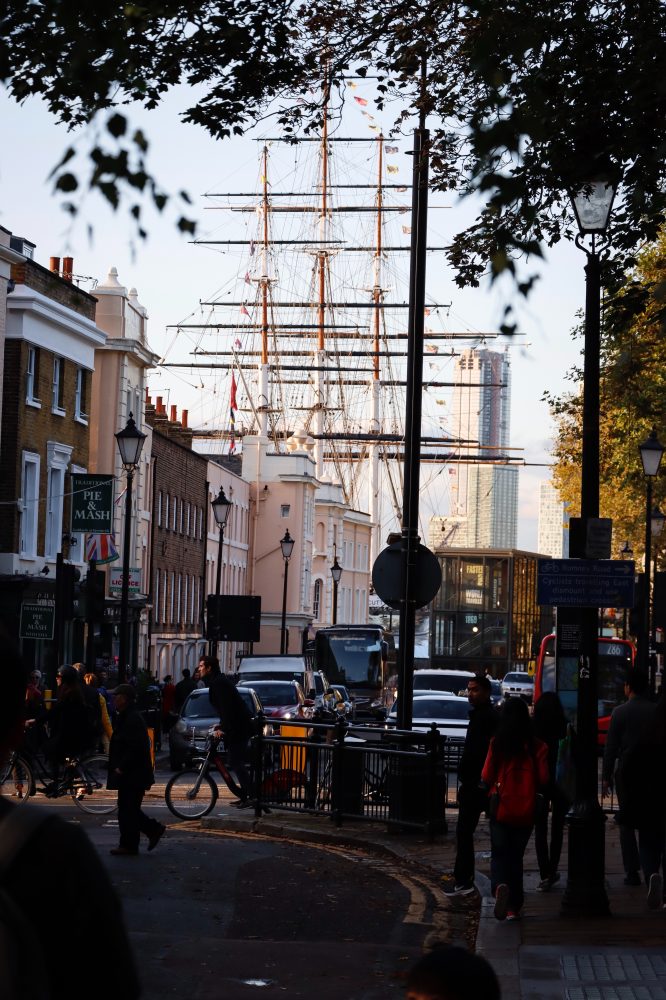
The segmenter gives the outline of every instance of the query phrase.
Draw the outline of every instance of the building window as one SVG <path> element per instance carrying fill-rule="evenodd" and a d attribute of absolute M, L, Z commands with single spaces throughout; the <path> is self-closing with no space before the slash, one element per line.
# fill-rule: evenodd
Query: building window
<path fill-rule="evenodd" d="M 162 527 L 162 504 L 163 500 L 162 491 L 158 491 L 157 508 L 157 521 L 158 527 Z"/>
<path fill-rule="evenodd" d="M 170 575 L 170 589 L 169 612 L 169 624 L 173 625 L 175 621 L 174 613 L 175 615 L 175 573 L 172 571 Z"/>
<path fill-rule="evenodd" d="M 168 580 L 167 571 L 164 569 L 162 581 L 163 582 L 162 591 L 162 608 L 160 618 L 163 625 L 167 623 L 167 600 Z"/>
<path fill-rule="evenodd" d="M 184 579 L 184 593 L 183 606 L 184 610 L 183 617 L 183 622 L 186 626 L 190 622 L 189 615 L 188 601 L 189 595 L 189 574 L 185 574 Z"/>
<path fill-rule="evenodd" d="M 280 509 L 282 518 L 288 518 L 290 515 L 290 505 L 286 504 L 282 504 Z"/>
<path fill-rule="evenodd" d="M 184 502 L 181 498 L 180 506 L 179 523 L 179 531 L 182 536 L 184 529 Z"/>
<path fill-rule="evenodd" d="M 26 404 L 41 408 L 41 403 L 38 396 L 39 376 L 39 349 L 35 347 L 29 346 L 28 350 L 26 376 Z"/>
<path fill-rule="evenodd" d="M 155 622 L 157 625 L 160 621 L 160 571 L 156 570 L 155 576 L 153 602 L 155 611 Z"/>
<path fill-rule="evenodd" d="M 201 508 L 197 507 L 197 513 L 198 529 L 197 536 L 200 541 L 202 538 L 202 512 Z"/>
<path fill-rule="evenodd" d="M 313 618 L 318 621 L 320 616 L 321 596 L 321 589 L 322 583 L 320 579 L 314 581 L 313 600 Z"/>
<path fill-rule="evenodd" d="M 190 622 L 193 623 L 195 622 L 195 581 L 193 576 L 191 581 L 190 604 Z"/>
<path fill-rule="evenodd" d="M 85 369 L 79 367 L 77 370 L 76 380 L 75 403 L 75 419 L 80 422 L 87 425 L 88 421 L 87 404 L 87 378 L 88 374 Z"/>
<path fill-rule="evenodd" d="M 69 561 L 76 564 L 81 565 L 85 562 L 85 532 L 77 532 L 70 535 L 69 552 Z M 71 474 L 86 474 L 88 469 L 72 464 L 70 470 Z"/>
<path fill-rule="evenodd" d="M 177 620 L 180 624 L 184 617 L 182 614 L 182 574 L 178 574 L 178 579 L 177 602 Z"/>
<path fill-rule="evenodd" d="M 169 523 L 170 501 L 170 497 L 168 493 L 166 493 L 164 498 L 165 506 L 164 526 L 167 530 L 169 527 Z"/>
<path fill-rule="evenodd" d="M 39 455 L 23 451 L 22 468 L 22 499 L 20 529 L 20 556 L 27 558 L 34 558 L 37 553 L 37 530 L 38 524 L 40 459 Z"/>
<path fill-rule="evenodd" d="M 61 548 L 63 529 L 63 519 L 65 484 L 65 476 L 72 451 L 72 447 L 55 442 L 47 441 L 47 486 L 46 509 L 45 554 L 47 559 L 55 559 Z"/>
<path fill-rule="evenodd" d="M 185 532 L 188 537 L 191 533 L 191 503 L 188 501 L 186 504 L 186 511 Z"/>
<path fill-rule="evenodd" d="M 64 402 L 64 387 L 65 365 L 64 359 L 55 356 L 53 366 L 52 403 L 52 412 L 59 415 L 65 415 Z"/>
<path fill-rule="evenodd" d="M 172 529 L 175 533 L 177 530 L 177 525 L 178 519 L 177 515 L 178 509 L 178 502 L 177 497 L 173 496 L 172 499 Z"/>

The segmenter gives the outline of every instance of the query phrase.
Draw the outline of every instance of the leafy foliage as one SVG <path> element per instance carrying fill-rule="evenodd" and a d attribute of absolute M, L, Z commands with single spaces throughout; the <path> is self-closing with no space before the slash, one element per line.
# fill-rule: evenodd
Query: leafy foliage
<path fill-rule="evenodd" d="M 114 152 L 98 142 L 88 183 L 117 205 L 122 190 L 150 191 L 155 200 L 158 185 L 148 180 L 141 137 L 132 131 L 121 108 L 134 100 L 151 110 L 178 84 L 193 87 L 194 103 L 182 113 L 184 121 L 202 125 L 215 139 L 241 133 L 271 115 L 289 136 L 318 127 L 325 101 L 329 115 L 339 112 L 349 74 L 373 77 L 380 107 L 398 100 L 395 129 L 412 128 L 414 112 L 427 112 L 432 129 L 432 177 L 435 188 L 479 195 L 484 206 L 473 224 L 453 238 L 448 254 L 459 285 L 476 285 L 483 273 L 516 275 L 519 289 L 527 294 L 534 279 L 518 265 L 573 233 L 567 195 L 602 170 L 622 183 L 613 224 L 614 261 L 608 285 L 618 285 L 641 243 L 655 240 L 666 209 L 666 152 L 663 123 L 666 119 L 666 4 L 661 0 L 600 0 L 552 0 L 548 5 L 526 0 L 471 0 L 465 6 L 451 0 L 391 0 L 381 5 L 365 0 L 219 0 L 153 0 L 115 5 L 64 4 L 57 0 L 6 0 L 0 22 L 4 44 L 0 50 L 0 78 L 18 101 L 39 94 L 59 120 L 77 128 L 108 112 L 105 131 L 118 148 Z M 56 174 L 58 189 L 72 192 L 72 170 L 61 180 L 64 164 Z"/>
<path fill-rule="evenodd" d="M 666 443 L 666 237 L 663 233 L 657 241 L 639 255 L 637 266 L 617 291 L 608 297 L 604 314 L 601 363 L 600 460 L 601 516 L 612 517 L 614 523 L 613 542 L 616 556 L 626 540 L 630 541 L 637 559 L 644 553 L 646 506 L 646 488 L 638 448 L 654 425 L 662 443 Z M 580 481 L 582 402 L 582 372 L 572 372 L 576 390 L 561 397 L 547 397 L 557 426 L 554 481 L 563 499 L 572 503 L 572 514 L 580 511 Z M 663 509 L 666 505 L 665 464 L 653 485 L 654 503 Z M 662 560 L 664 551 L 664 538 L 653 545 Z"/>

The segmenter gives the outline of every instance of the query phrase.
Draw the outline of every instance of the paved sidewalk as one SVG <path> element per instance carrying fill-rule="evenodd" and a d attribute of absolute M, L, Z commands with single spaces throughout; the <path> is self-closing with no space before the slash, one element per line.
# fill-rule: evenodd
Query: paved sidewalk
<path fill-rule="evenodd" d="M 526 904 L 522 921 L 502 924 L 493 918 L 489 881 L 490 846 L 487 822 L 481 821 L 476 839 L 478 895 L 443 899 L 438 919 L 439 929 L 427 938 L 426 945 L 446 940 L 470 942 L 468 930 L 478 922 L 475 950 L 489 959 L 501 980 L 503 997 L 531 1000 L 666 1000 L 666 911 L 647 909 L 646 888 L 624 886 L 617 828 L 610 819 L 606 828 L 606 871 L 611 917 L 593 920 L 561 915 L 560 908 L 566 877 L 566 834 L 561 866 L 562 880 L 550 893 L 537 893 L 538 873 L 532 839 L 525 856 Z M 347 823 L 337 829 L 328 818 L 276 811 L 258 821 L 246 812 L 203 820 L 203 827 L 251 830 L 271 835 L 325 842 L 354 844 L 385 851 L 428 870 L 435 883 L 452 868 L 455 854 L 455 812 L 449 816 L 449 833 L 429 843 L 421 834 L 392 834 L 379 824 Z"/>

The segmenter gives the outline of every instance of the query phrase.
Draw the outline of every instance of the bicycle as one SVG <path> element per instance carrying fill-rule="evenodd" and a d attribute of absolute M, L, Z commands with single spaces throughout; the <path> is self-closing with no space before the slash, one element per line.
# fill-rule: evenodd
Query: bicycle
<path fill-rule="evenodd" d="M 84 758 L 74 757 L 65 759 L 63 774 L 54 783 L 46 762 L 38 754 L 29 759 L 17 750 L 0 767 L 0 792 L 20 805 L 39 792 L 50 798 L 58 798 L 69 794 L 80 810 L 93 815 L 108 815 L 117 809 L 117 791 L 107 790 L 108 758 L 103 754 L 93 754 Z M 44 783 L 38 787 L 37 781 Z"/>
<path fill-rule="evenodd" d="M 210 813 L 215 806 L 219 796 L 219 789 L 217 783 L 211 776 L 210 771 L 214 766 L 235 798 L 241 799 L 241 788 L 234 776 L 228 769 L 224 752 L 221 748 L 222 738 L 217 736 L 211 731 L 207 736 L 203 757 L 193 759 L 194 766 L 172 776 L 165 787 L 165 801 L 170 811 L 177 817 L 183 819 L 199 819 Z"/>

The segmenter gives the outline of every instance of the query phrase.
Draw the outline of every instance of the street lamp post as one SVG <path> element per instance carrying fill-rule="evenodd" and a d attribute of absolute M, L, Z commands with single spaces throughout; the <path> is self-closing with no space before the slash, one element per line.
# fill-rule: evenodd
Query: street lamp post
<path fill-rule="evenodd" d="M 122 683 L 126 678 L 129 655 L 128 628 L 129 580 L 130 575 L 132 499 L 134 473 L 139 461 L 146 435 L 137 429 L 131 411 L 126 426 L 115 434 L 122 463 L 127 475 L 125 502 L 125 515 L 120 627 L 118 669 L 118 680 Z"/>
<path fill-rule="evenodd" d="M 295 542 L 291 537 L 287 529 L 285 535 L 280 541 L 280 545 L 284 562 L 284 577 L 281 627 L 281 640 L 280 651 L 281 655 L 286 655 L 288 648 L 288 639 L 286 621 L 286 613 L 289 561 L 292 554 Z"/>
<path fill-rule="evenodd" d="M 628 560 L 633 560 L 634 553 L 629 540 L 626 540 L 620 552 L 620 557 L 623 561 Z M 623 607 L 623 627 L 622 638 L 626 641 L 628 632 L 627 623 L 627 608 Z"/>
<path fill-rule="evenodd" d="M 334 557 L 334 562 L 331 568 L 331 575 L 333 583 L 332 625 L 337 625 L 338 590 L 338 586 L 344 569 L 338 564 L 337 553 Z"/>
<path fill-rule="evenodd" d="M 576 798 L 570 816 L 568 848 L 568 879 L 562 902 L 563 911 L 578 915 L 597 916 L 609 913 L 605 881 L 604 815 L 598 799 L 597 747 L 598 713 L 598 608 L 580 608 L 580 639 L 577 684 L 577 721 Z M 587 255 L 584 342 L 581 495 L 581 516 L 585 538 L 587 523 L 599 517 L 599 440 L 601 288 L 600 254 L 609 246 L 605 237 L 616 188 L 605 179 L 593 179 L 572 195 L 572 201 L 579 229 L 575 244 Z M 571 556 L 585 557 L 586 551 L 576 551 Z M 586 236 L 591 237 L 591 249 L 583 243 Z"/>
<path fill-rule="evenodd" d="M 227 498 L 221 485 L 219 492 L 216 498 L 211 501 L 212 508 L 215 520 L 219 530 L 218 553 L 216 572 L 216 585 L 215 596 L 219 599 L 221 591 L 221 580 L 224 532 L 232 505 L 232 501 Z M 211 644 L 211 655 L 217 656 L 217 650 L 218 644 L 216 639 Z M 216 613 L 219 619 L 219 606 Z"/>
<path fill-rule="evenodd" d="M 653 428 L 647 438 L 639 447 L 639 451 L 646 483 L 645 548 L 643 616 L 639 646 L 639 665 L 650 677 L 650 691 L 654 694 L 655 679 L 650 662 L 651 628 L 651 561 L 652 539 L 661 530 L 659 509 L 653 510 L 653 482 L 659 471 L 664 449 L 657 437 L 656 429 Z"/>

